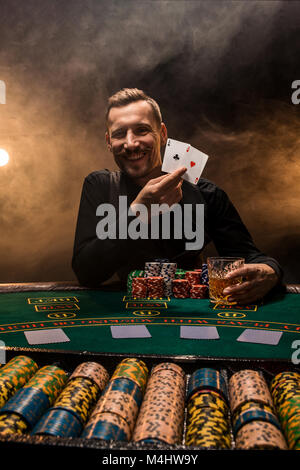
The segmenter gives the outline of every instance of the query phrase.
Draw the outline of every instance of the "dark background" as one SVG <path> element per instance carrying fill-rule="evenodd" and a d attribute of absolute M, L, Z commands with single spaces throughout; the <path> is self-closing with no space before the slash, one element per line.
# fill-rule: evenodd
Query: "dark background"
<path fill-rule="evenodd" d="M 107 152 L 104 137 L 104 114 L 107 98 L 121 87 L 140 87 L 159 102 L 170 137 L 190 143 L 211 156 L 202 176 L 210 179 L 227 191 L 261 250 L 277 258 L 284 265 L 286 282 L 300 282 L 300 139 L 299 135 L 300 107 L 291 103 L 292 82 L 300 78 L 299 62 L 300 40 L 300 3 L 293 1 L 234 1 L 54 0 L 0 1 L 0 79 L 5 81 L 7 89 L 6 104 L 0 106 L 0 147 L 8 151 L 11 159 L 8 165 L 0 168 L 0 282 L 63 280 L 75 279 L 70 266 L 77 213 L 83 179 L 89 172 L 103 168 L 116 169 L 111 154 Z"/>

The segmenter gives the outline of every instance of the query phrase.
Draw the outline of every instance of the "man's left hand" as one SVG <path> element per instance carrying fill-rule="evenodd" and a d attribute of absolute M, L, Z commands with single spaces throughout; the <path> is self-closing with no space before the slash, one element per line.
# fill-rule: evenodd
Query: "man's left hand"
<path fill-rule="evenodd" d="M 277 283 L 279 279 L 273 268 L 266 264 L 245 264 L 243 268 L 239 268 L 233 271 L 226 276 L 227 279 L 237 279 L 242 277 L 243 279 L 242 283 L 231 286 L 224 289 L 223 293 L 228 296 L 228 300 L 231 302 L 236 302 L 239 304 L 248 304 L 264 297 Z"/>

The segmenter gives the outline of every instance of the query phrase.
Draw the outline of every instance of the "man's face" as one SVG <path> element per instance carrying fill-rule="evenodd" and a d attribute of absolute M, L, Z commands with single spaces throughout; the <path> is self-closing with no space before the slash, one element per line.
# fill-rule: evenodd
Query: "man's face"
<path fill-rule="evenodd" d="M 145 101 L 138 101 L 122 107 L 112 107 L 108 116 L 108 131 L 106 136 L 108 147 L 113 154 L 116 162 L 120 169 L 134 179 L 144 178 L 151 173 L 153 169 L 161 165 L 161 160 L 160 147 L 166 143 L 167 133 L 166 128 L 162 122 L 160 128 L 155 120 L 151 105 Z"/>

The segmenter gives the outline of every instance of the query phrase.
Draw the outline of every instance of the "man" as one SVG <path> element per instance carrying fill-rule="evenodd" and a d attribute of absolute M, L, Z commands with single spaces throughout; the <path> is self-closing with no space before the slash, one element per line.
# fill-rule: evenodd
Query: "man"
<path fill-rule="evenodd" d="M 72 265 L 80 283 L 86 286 L 97 287 L 117 272 L 119 277 L 124 280 L 131 269 L 143 269 L 145 261 L 150 261 L 156 258 L 168 258 L 183 268 L 194 269 L 201 251 L 185 251 L 185 239 L 178 240 L 173 237 L 169 240 L 161 239 L 99 239 L 96 234 L 96 228 L 99 218 L 95 213 L 99 204 L 112 203 L 117 210 L 119 196 L 128 196 L 128 205 L 134 211 L 141 203 L 148 209 L 148 219 L 146 223 L 151 224 L 151 205 L 156 204 L 166 204 L 170 207 L 174 204 L 205 204 L 205 233 L 204 246 L 213 241 L 220 256 L 240 256 L 245 258 L 246 266 L 233 272 L 232 277 L 243 277 L 243 283 L 225 289 L 224 293 L 231 296 L 228 299 L 240 303 L 251 303 L 263 297 L 278 284 L 282 276 L 282 271 L 277 261 L 261 253 L 254 244 L 250 235 L 232 204 L 224 192 L 208 180 L 200 179 L 196 186 L 181 179 L 187 168 L 181 168 L 170 174 L 163 174 L 161 170 L 162 163 L 161 150 L 167 140 L 167 129 L 163 122 L 158 104 L 141 90 L 135 89 L 122 89 L 109 99 L 106 120 L 107 127 L 106 138 L 107 145 L 121 171 L 113 172 L 106 170 L 91 173 L 85 180 L 83 187 L 76 231 Z M 117 226 L 122 215 L 117 213 Z"/>

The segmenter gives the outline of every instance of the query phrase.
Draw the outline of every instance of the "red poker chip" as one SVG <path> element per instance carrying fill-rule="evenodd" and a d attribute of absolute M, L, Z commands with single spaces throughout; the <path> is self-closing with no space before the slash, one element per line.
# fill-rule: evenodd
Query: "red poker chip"
<path fill-rule="evenodd" d="M 190 285 L 200 284 L 201 280 L 201 273 L 196 271 L 186 271 L 185 275 L 185 279 L 190 283 Z"/>

